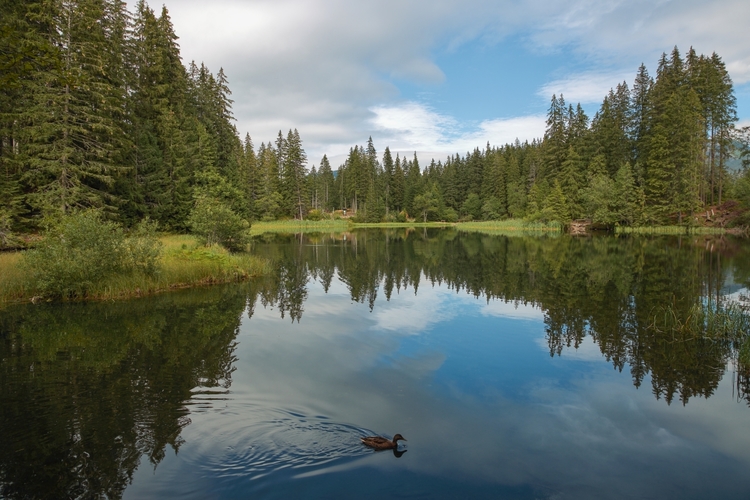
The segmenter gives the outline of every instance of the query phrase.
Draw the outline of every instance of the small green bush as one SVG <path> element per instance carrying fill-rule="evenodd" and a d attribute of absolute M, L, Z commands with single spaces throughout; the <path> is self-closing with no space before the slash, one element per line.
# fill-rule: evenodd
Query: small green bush
<path fill-rule="evenodd" d="M 443 210 L 442 214 L 442 218 L 447 222 L 457 222 L 459 218 L 457 213 L 453 208 L 449 207 L 448 207 Z"/>
<path fill-rule="evenodd" d="M 313 209 L 308 212 L 306 219 L 312 221 L 320 221 L 323 217 L 323 215 L 321 211 L 317 209 Z"/>
<path fill-rule="evenodd" d="M 156 275 L 163 245 L 158 239 L 157 234 L 158 223 L 149 219 L 145 219 L 138 224 L 128 236 L 125 240 L 126 248 L 124 267 L 151 277 Z"/>
<path fill-rule="evenodd" d="M 219 244 L 231 251 L 243 251 L 249 242 L 248 230 L 250 225 L 226 204 L 215 198 L 208 196 L 203 196 L 196 199 L 195 206 L 188 219 L 188 223 L 194 234 L 200 239 L 202 243 L 208 246 L 215 244 Z"/>
<path fill-rule="evenodd" d="M 44 239 L 35 249 L 25 253 L 22 265 L 28 270 L 33 289 L 42 297 L 57 298 L 85 297 L 92 287 L 114 275 L 137 272 L 155 273 L 161 245 L 154 236 L 155 226 L 148 222 L 142 223 L 129 238 L 120 226 L 110 221 L 103 220 L 99 211 L 88 210 L 63 216 L 58 223 L 48 229 Z"/>

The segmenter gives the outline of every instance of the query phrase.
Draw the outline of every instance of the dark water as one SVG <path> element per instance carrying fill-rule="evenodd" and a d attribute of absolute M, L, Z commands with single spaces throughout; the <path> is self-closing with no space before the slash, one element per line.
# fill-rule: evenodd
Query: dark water
<path fill-rule="evenodd" d="M 268 236 L 256 240 L 253 250 L 275 261 L 275 274 L 257 282 L 174 293 L 130 302 L 19 306 L 0 310 L 0 497 L 5 498 L 597 498 L 750 498 L 750 369 L 738 363 L 734 347 L 690 338 L 665 337 L 649 326 L 666 303 L 680 315 L 705 299 L 742 300 L 750 275 L 749 244 L 739 240 L 687 238 L 506 238 L 443 231 L 367 232 L 342 235 Z M 361 435 L 405 435 L 400 458 L 390 451 L 375 453 L 359 444 Z"/>

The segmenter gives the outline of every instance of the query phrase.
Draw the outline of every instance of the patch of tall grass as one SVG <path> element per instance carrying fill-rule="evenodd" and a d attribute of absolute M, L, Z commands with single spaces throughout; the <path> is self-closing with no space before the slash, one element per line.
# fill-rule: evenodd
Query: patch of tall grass
<path fill-rule="evenodd" d="M 699 339 L 709 340 L 719 342 L 728 342 L 741 363 L 750 366 L 750 313 L 739 304 L 733 302 L 727 303 L 718 303 L 714 300 L 692 305 L 687 311 L 679 314 L 671 304 L 657 309 L 653 312 L 653 319 L 650 327 L 658 332 L 672 336 L 672 340 L 681 342 Z"/>
<path fill-rule="evenodd" d="M 351 227 L 355 228 L 426 228 L 437 228 L 454 227 L 456 223 L 440 222 L 418 222 L 388 222 L 368 223 L 364 222 L 360 223 L 353 223 Z"/>
<path fill-rule="evenodd" d="M 118 299 L 157 293 L 174 289 L 240 281 L 250 278 L 266 274 L 270 271 L 268 262 L 256 256 L 245 253 L 231 253 L 219 245 L 203 247 L 193 235 L 168 235 L 159 237 L 161 251 L 155 263 L 155 268 L 153 273 L 135 272 L 111 273 L 94 281 L 87 286 L 84 294 L 56 298 L 101 300 Z M 0 253 L 0 303 L 47 299 L 34 284 L 30 270 L 24 261 L 28 252 Z"/>
<path fill-rule="evenodd" d="M 21 268 L 22 252 L 15 251 L 13 252 L 4 252 L 0 253 L 0 301 L 10 301 L 21 300 L 28 295 L 26 291 L 28 283 Z"/>
<path fill-rule="evenodd" d="M 152 277 L 142 274 L 116 275 L 92 287 L 88 297 L 95 299 L 113 299 L 144 295 L 175 289 L 223 283 L 238 282 L 266 274 L 270 271 L 268 262 L 256 256 L 245 253 L 230 253 L 218 244 L 207 247 L 200 246 L 192 237 L 169 237 L 161 238 L 167 241 L 164 252 L 158 264 L 158 270 Z M 183 242 L 176 245 L 175 240 Z"/>
<path fill-rule="evenodd" d="M 328 219 L 319 221 L 301 220 L 292 220 L 261 222 L 254 222 L 251 228 L 251 233 L 255 235 L 269 232 L 284 233 L 329 232 L 341 232 L 359 228 L 435 228 L 454 227 L 459 230 L 499 234 L 516 232 L 533 233 L 562 233 L 562 225 L 556 222 L 547 223 L 535 222 L 529 222 L 519 219 L 513 219 L 501 221 L 463 222 L 456 223 L 446 222 L 389 222 L 369 223 L 355 222 L 345 219 Z"/>
<path fill-rule="evenodd" d="M 530 222 L 519 219 L 507 219 L 509 220 L 493 221 L 464 222 L 454 225 L 458 230 L 469 232 L 479 232 L 489 234 L 504 234 L 519 233 L 530 234 L 528 233 L 544 234 L 561 233 L 563 229 L 561 224 L 557 222 L 541 223 L 543 222 Z"/>
<path fill-rule="evenodd" d="M 695 226 L 641 226 L 637 227 L 623 226 L 619 226 L 615 228 L 615 234 L 645 234 L 668 235 L 683 235 L 687 234 L 692 235 L 706 235 L 725 234 L 727 231 L 723 228 Z"/>
<path fill-rule="evenodd" d="M 250 232 L 253 235 L 269 232 L 288 233 L 321 232 L 339 232 L 349 230 L 352 224 L 346 219 L 326 219 L 317 221 L 309 220 L 288 220 L 264 221 L 254 222 L 251 227 Z"/>

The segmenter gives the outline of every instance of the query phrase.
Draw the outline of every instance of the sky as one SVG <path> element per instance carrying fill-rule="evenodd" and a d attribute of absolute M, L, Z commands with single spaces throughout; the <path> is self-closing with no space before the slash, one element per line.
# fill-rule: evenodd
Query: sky
<path fill-rule="evenodd" d="M 242 138 L 248 132 L 256 145 L 274 140 L 280 130 L 298 129 L 308 156 L 308 167 L 319 165 L 322 154 L 327 154 L 335 170 L 353 145 L 364 145 L 371 136 L 380 155 L 387 145 L 392 151 L 411 156 L 416 150 L 421 163 L 481 147 L 542 137 L 551 94 L 563 94 L 567 103 L 580 103 L 592 118 L 609 89 L 624 81 L 631 86 L 641 62 L 655 76 L 658 59 L 677 45 L 683 56 L 691 46 L 700 54 L 717 53 L 724 61 L 734 84 L 740 126 L 750 124 L 750 4 L 745 0 L 354 0 L 166 0 L 184 62 L 203 62 L 214 73 L 223 68 L 230 82 L 237 128 Z M 160 4 L 151 4 L 158 14 Z"/>

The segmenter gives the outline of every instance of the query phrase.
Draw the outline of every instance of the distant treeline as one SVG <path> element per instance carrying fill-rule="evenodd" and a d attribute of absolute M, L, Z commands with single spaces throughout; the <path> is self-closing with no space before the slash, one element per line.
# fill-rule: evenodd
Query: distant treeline
<path fill-rule="evenodd" d="M 684 59 L 677 49 L 662 57 L 654 80 L 642 64 L 631 89 L 625 82 L 612 89 L 591 121 L 580 106 L 567 105 L 562 95 L 552 97 L 543 139 L 480 149 L 421 166 L 416 158 L 393 157 L 387 147 L 380 157 L 372 142 L 351 148 L 347 160 L 334 173 L 326 156 L 311 170 L 298 131 L 293 130 L 255 148 L 249 134 L 242 141 L 233 123 L 231 93 L 223 69 L 214 75 L 204 66 L 182 64 L 176 35 L 165 6 L 158 15 L 142 0 L 131 14 L 122 0 L 0 0 L 0 236 L 0 247 L 9 233 L 37 230 L 45 220 L 79 208 L 101 208 L 111 218 L 130 226 L 147 217 L 174 231 L 190 230 L 190 215 L 197 205 L 230 211 L 247 220 L 315 217 L 336 209 L 351 209 L 358 219 L 371 222 L 417 217 L 424 220 L 488 220 L 510 218 L 564 222 L 585 216 L 607 225 L 683 223 L 696 211 L 732 197 L 750 202 L 750 179 L 727 171 L 727 161 L 739 143 L 747 158 L 747 133 L 735 132 L 736 104 L 731 80 L 719 55 L 699 56 L 691 49 Z"/>
<path fill-rule="evenodd" d="M 632 89 L 624 82 L 609 92 L 592 121 L 579 106 L 567 105 L 563 96 L 552 96 L 544 139 L 476 150 L 428 165 L 423 172 L 416 158 L 393 158 L 387 147 L 380 163 L 371 140 L 366 147 L 351 148 L 348 159 L 333 177 L 325 156 L 318 171 L 311 171 L 310 198 L 312 205 L 328 209 L 354 207 L 365 221 L 375 221 L 399 211 L 427 219 L 496 219 L 524 217 L 533 220 L 566 222 L 585 217 L 607 225 L 685 223 L 685 217 L 707 205 L 721 204 L 729 196 L 741 196 L 739 178 L 727 172 L 727 161 L 741 138 L 745 140 L 743 153 L 747 164 L 747 129 L 744 136 L 735 132 L 736 104 L 731 80 L 719 55 L 699 56 L 691 49 L 684 60 L 676 47 L 669 56 L 661 56 L 655 81 L 641 64 Z"/>

